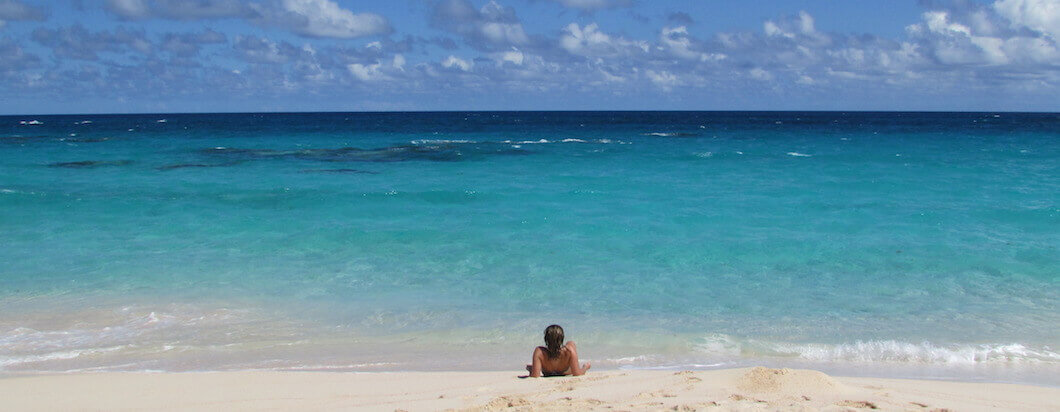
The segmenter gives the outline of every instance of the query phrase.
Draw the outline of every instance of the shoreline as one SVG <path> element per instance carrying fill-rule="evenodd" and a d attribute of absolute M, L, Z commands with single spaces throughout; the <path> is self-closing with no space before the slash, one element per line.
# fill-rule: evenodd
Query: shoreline
<path fill-rule="evenodd" d="M 832 364 L 817 362 L 749 360 L 708 365 L 690 365 L 686 364 L 647 366 L 619 366 L 589 358 L 593 365 L 592 373 L 613 373 L 710 372 L 761 367 L 773 369 L 814 370 L 831 376 L 848 378 L 961 383 L 976 384 L 999 384 L 1060 389 L 1060 381 L 1055 380 L 1056 366 L 1051 364 L 1041 365 L 924 365 L 865 363 Z M 481 374 L 518 373 L 513 368 L 502 369 L 462 364 L 439 364 L 428 367 L 401 368 L 398 363 L 381 362 L 364 364 L 279 366 L 220 368 L 130 368 L 99 366 L 62 370 L 0 369 L 0 380 L 55 376 L 126 374 L 162 375 L 262 373 L 266 374 L 279 373 L 365 374 L 370 375 L 456 373 Z"/>
<path fill-rule="evenodd" d="M 984 410 L 1000 408 L 1008 410 L 1060 410 L 1060 388 L 1021 384 L 962 382 L 948 380 L 902 379 L 830 376 L 815 370 L 754 367 L 698 371 L 656 370 L 614 370 L 592 371 L 581 377 L 521 379 L 516 371 L 470 372 L 337 372 L 289 371 L 175 372 L 132 372 L 13 374 L 0 375 L 0 409 L 23 410 L 254 410 L 269 409 L 448 410 L 599 410 L 610 409 L 637 410 L 761 409 L 780 410 L 822 409 L 827 410 Z"/>

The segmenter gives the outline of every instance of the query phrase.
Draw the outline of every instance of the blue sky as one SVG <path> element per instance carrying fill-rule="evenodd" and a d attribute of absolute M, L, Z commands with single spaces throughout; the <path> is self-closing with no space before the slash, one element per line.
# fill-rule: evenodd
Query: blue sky
<path fill-rule="evenodd" d="M 388 0 L 0 0 L 0 114 L 182 112 L 442 110 L 917 110 L 1060 111 L 1060 0 L 743 0 Z"/>

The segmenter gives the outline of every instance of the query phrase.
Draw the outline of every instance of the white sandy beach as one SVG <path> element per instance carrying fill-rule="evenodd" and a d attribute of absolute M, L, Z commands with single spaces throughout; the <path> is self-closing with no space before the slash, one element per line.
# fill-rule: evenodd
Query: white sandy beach
<path fill-rule="evenodd" d="M 109 373 L 99 373 L 11 376 L 0 379 L 0 410 L 18 411 L 29 410 L 375 410 L 383 411 L 476 410 L 890 410 L 933 411 L 1019 410 L 1034 411 L 1060 410 L 1060 389 L 1025 385 L 891 379 L 833 377 L 811 370 L 755 368 L 706 371 L 601 371 L 578 377 L 519 379 L 515 372 L 413 372 L 375 373 L 284 372 Z"/>

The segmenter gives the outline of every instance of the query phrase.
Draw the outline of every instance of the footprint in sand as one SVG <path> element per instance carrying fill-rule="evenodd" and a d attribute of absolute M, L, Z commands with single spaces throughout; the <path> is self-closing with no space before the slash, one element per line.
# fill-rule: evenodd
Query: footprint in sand
<path fill-rule="evenodd" d="M 871 402 L 865 401 L 857 401 L 848 400 L 837 403 L 834 405 L 841 406 L 857 408 L 878 409 L 877 405 Z"/>
<path fill-rule="evenodd" d="M 553 401 L 534 405 L 533 409 L 550 410 L 587 410 L 605 404 L 601 400 L 589 398 L 585 399 L 578 399 L 570 397 L 565 397 Z"/>
<path fill-rule="evenodd" d="M 698 411 L 706 409 L 712 409 L 717 408 L 721 406 L 721 404 L 715 401 L 711 401 L 709 402 L 693 404 L 682 404 L 674 406 L 669 410 L 678 411 Z"/>
<path fill-rule="evenodd" d="M 758 399 L 754 399 L 750 398 L 737 394 L 729 395 L 729 399 L 736 401 L 752 401 L 758 403 L 768 403 L 767 401 Z"/>
<path fill-rule="evenodd" d="M 681 371 L 673 374 L 674 376 L 678 376 L 683 377 L 684 382 L 686 385 L 685 390 L 694 390 L 696 383 L 702 382 L 701 378 L 692 375 L 695 373 L 691 371 Z"/>
<path fill-rule="evenodd" d="M 568 392 L 576 390 L 578 388 L 578 384 L 584 382 L 593 382 L 611 378 L 615 376 L 625 376 L 629 374 L 624 373 L 617 375 L 600 375 L 585 377 L 570 378 L 564 381 L 558 382 L 552 391 L 555 392 Z"/>
<path fill-rule="evenodd" d="M 611 378 L 615 376 L 628 376 L 627 372 L 622 374 L 616 375 L 605 374 L 607 375 L 595 375 L 579 377 L 577 381 L 584 381 L 589 382 L 598 381 Z"/>
<path fill-rule="evenodd" d="M 686 384 L 692 384 L 697 383 L 702 381 L 702 378 L 696 377 L 692 371 L 681 371 L 683 372 L 678 372 L 673 375 L 678 376 L 683 376 Z"/>
<path fill-rule="evenodd" d="M 530 401 L 519 397 L 504 396 L 493 399 L 484 408 L 488 410 L 493 410 L 531 405 Z"/>
<path fill-rule="evenodd" d="M 657 391 L 643 392 L 635 396 L 638 398 L 645 398 L 649 399 L 658 398 L 672 398 L 678 396 L 666 390 L 655 390 Z"/>

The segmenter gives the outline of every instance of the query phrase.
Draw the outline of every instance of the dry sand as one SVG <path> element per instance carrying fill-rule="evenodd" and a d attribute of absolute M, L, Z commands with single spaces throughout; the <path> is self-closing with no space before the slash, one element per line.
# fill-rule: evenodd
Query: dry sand
<path fill-rule="evenodd" d="M 755 368 L 706 371 L 600 371 L 580 377 L 520 379 L 510 372 L 421 372 L 375 373 L 286 372 L 113 373 L 17 376 L 0 379 L 0 411 L 42 410 L 349 410 L 410 411 L 429 410 L 794 410 L 865 411 L 869 410 L 954 411 L 999 410 L 1060 411 L 1060 389 L 1021 385 L 889 379 L 831 377 L 820 372 L 808 370 Z"/>

